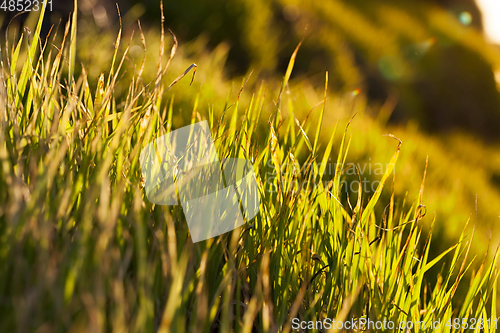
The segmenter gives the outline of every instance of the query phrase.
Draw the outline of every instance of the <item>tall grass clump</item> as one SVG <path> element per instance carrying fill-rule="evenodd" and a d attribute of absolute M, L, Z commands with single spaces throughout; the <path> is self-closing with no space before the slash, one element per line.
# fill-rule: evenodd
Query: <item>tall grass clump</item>
<path fill-rule="evenodd" d="M 168 99 L 169 88 L 196 66 L 191 66 L 171 83 L 164 80 L 177 48 L 176 38 L 169 55 L 163 55 L 165 36 L 162 30 L 156 79 L 145 83 L 141 75 L 151 60 L 144 58 L 139 68 L 126 68 L 128 47 L 120 53 L 121 29 L 117 37 L 111 63 L 94 86 L 87 76 L 88 68 L 77 68 L 75 51 L 79 46 L 76 31 L 76 14 L 66 26 L 59 45 L 39 37 L 45 4 L 27 47 L 22 37 L 4 53 L 0 84 L 0 315 L 0 332 L 157 332 L 296 332 L 295 321 L 319 321 L 331 318 L 340 321 L 364 319 L 399 322 L 423 322 L 425 326 L 411 331 L 474 332 L 455 323 L 454 318 L 474 318 L 496 322 L 497 265 L 498 251 L 491 262 L 483 261 L 475 270 L 464 299 L 457 300 L 455 296 L 463 278 L 474 262 L 468 256 L 474 229 L 466 228 L 454 246 L 435 257 L 429 257 L 433 233 L 423 234 L 421 221 L 426 217 L 423 180 L 416 203 L 399 202 L 393 194 L 388 202 L 381 202 L 381 194 L 399 180 L 393 170 L 403 145 L 394 135 L 381 139 L 394 141 L 394 154 L 375 192 L 370 196 L 360 193 L 345 198 L 340 195 L 343 169 L 350 143 L 348 127 L 340 133 L 340 146 L 334 146 L 335 129 L 327 142 L 320 141 L 323 115 L 327 110 L 328 74 L 325 78 L 324 100 L 316 112 L 317 126 L 311 128 L 309 116 L 298 120 L 294 115 L 294 101 L 285 94 L 298 48 L 293 55 L 278 95 L 261 88 L 252 93 L 249 105 L 240 106 L 240 95 L 233 101 L 221 101 L 222 111 L 203 112 L 196 104 L 190 116 L 191 123 L 207 119 L 220 157 L 242 157 L 253 162 L 260 195 L 260 214 L 240 228 L 212 239 L 193 244 L 181 207 L 153 206 L 145 196 L 139 163 L 139 151 L 155 138 L 172 130 L 176 111 Z M 333 178 L 324 180 L 325 167 L 332 156 L 337 163 Z M 434 266 L 443 267 L 436 280 L 425 275 Z M 114 95 L 118 84 L 128 85 L 126 97 Z M 134 71 L 131 81 L 120 82 L 125 70 Z M 439 319 L 441 328 L 428 326 Z M 22 54 L 26 59 L 22 67 L 18 62 Z"/>

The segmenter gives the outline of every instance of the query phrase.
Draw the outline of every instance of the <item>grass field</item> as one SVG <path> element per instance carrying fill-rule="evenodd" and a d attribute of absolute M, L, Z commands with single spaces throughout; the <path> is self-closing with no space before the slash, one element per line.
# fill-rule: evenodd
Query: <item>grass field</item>
<path fill-rule="evenodd" d="M 367 319 L 397 323 L 422 322 L 426 326 L 411 332 L 496 332 L 498 271 L 495 239 L 489 257 L 487 228 L 481 224 L 482 209 L 482 202 L 470 197 L 472 182 L 488 181 L 500 163 L 492 149 L 468 140 L 471 156 L 492 156 L 470 180 L 453 188 L 448 185 L 474 169 L 476 161 L 462 160 L 451 148 L 466 137 L 460 134 L 439 146 L 440 139 L 427 136 L 410 126 L 388 128 L 382 116 L 373 120 L 362 96 L 334 94 L 328 86 L 328 72 L 323 79 L 323 88 L 289 80 L 299 48 L 292 55 L 282 82 L 257 82 L 251 75 L 239 85 L 226 82 L 217 65 L 225 55 L 223 48 L 213 51 L 192 68 L 188 48 L 179 48 L 174 35 L 136 32 L 139 49 L 119 32 L 106 47 L 95 46 L 77 34 L 75 14 L 65 30 L 47 42 L 40 39 L 41 20 L 3 52 L 0 92 L 0 332 L 233 332 L 298 332 L 293 323 L 334 318 L 338 321 Z M 244 158 L 253 162 L 261 201 L 259 216 L 234 231 L 209 240 L 193 244 L 181 206 L 153 206 L 145 196 L 139 161 L 141 148 L 170 130 L 207 119 L 219 156 Z M 461 163 L 464 170 L 444 172 L 433 166 L 433 155 L 448 163 Z M 349 186 L 358 178 L 365 177 L 370 189 L 361 191 Z M 96 59 L 80 66 L 78 54 L 92 52 Z M 500 201 L 490 185 L 483 185 L 481 194 L 488 192 L 493 204 Z M 460 229 L 440 237 L 437 245 L 432 232 L 450 228 Z M 442 323 L 439 329 L 429 326 L 438 319 Z M 477 324 L 489 322 L 491 327 L 486 329 Z M 102 52 L 110 62 L 98 60 Z M 461 318 L 468 318 L 466 330 Z M 442 200 L 454 192 L 456 197 Z M 469 194 L 469 202 L 460 201 Z"/>

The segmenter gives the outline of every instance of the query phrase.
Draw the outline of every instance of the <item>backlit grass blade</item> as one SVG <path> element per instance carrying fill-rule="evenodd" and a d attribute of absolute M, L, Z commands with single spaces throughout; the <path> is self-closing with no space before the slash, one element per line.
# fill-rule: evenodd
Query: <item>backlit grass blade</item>
<path fill-rule="evenodd" d="M 379 198 L 384 187 L 385 183 L 393 171 L 399 155 L 401 144 L 402 144 L 400 140 L 394 137 L 395 139 L 399 141 L 396 151 L 391 159 L 385 172 L 380 181 L 378 186 L 367 205 L 361 217 L 361 224 L 364 225 L 367 221 L 370 214 L 372 214 L 374 208 Z"/>
<path fill-rule="evenodd" d="M 43 1 L 39 16 L 38 22 L 31 41 L 31 45 L 29 45 L 28 53 L 27 58 L 23 66 L 19 79 L 17 88 L 17 92 L 15 96 L 15 103 L 16 107 L 19 107 L 22 99 L 24 96 L 27 86 L 28 80 L 32 76 L 33 66 L 35 59 L 36 54 L 40 39 L 40 34 L 47 4 L 47 1 Z"/>
<path fill-rule="evenodd" d="M 312 151 L 313 155 L 315 155 L 317 151 L 317 148 L 320 135 L 321 127 L 323 122 L 323 118 L 326 106 L 327 95 L 328 85 L 328 72 L 326 72 L 325 77 L 325 85 L 324 90 L 323 105 L 320 114 L 317 126 L 314 143 Z"/>
<path fill-rule="evenodd" d="M 75 60 L 76 54 L 77 32 L 77 17 L 78 7 L 77 0 L 74 0 L 74 7 L 71 20 L 71 32 L 70 39 L 69 60 L 68 83 L 72 85 L 74 81 Z"/>
<path fill-rule="evenodd" d="M 319 169 L 319 173 L 320 177 L 322 177 L 328 164 L 330 163 L 329 161 L 331 152 L 333 147 L 335 133 L 336 133 L 337 126 L 338 122 L 333 129 L 333 130 L 330 138 L 324 152 L 323 158 L 320 165 Z M 329 173 L 331 173 L 330 170 Z"/>
<path fill-rule="evenodd" d="M 283 79 L 281 87 L 279 92 L 278 97 L 276 104 L 276 117 L 275 121 L 277 122 L 275 124 L 278 128 L 278 125 L 281 121 L 281 101 L 283 92 L 287 86 L 292 73 L 298 51 L 304 39 L 305 35 L 304 35 L 299 43 L 296 47 L 289 61 L 285 75 Z"/>
<path fill-rule="evenodd" d="M 8 96 L 10 100 L 9 101 L 10 103 L 14 102 L 12 100 L 12 96 L 15 96 L 16 87 L 15 84 L 18 83 L 12 80 L 15 79 L 16 73 L 16 68 L 23 39 L 24 34 L 21 34 L 19 41 L 12 56 L 10 72 L 10 77 L 8 77 L 7 82 L 7 91 L 9 92 Z"/>

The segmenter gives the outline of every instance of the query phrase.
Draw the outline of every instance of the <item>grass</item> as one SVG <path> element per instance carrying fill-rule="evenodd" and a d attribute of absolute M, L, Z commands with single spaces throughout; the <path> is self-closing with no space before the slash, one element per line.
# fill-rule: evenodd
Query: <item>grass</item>
<path fill-rule="evenodd" d="M 129 44 L 121 42 L 121 30 L 109 53 L 112 60 L 95 85 L 89 78 L 87 68 L 74 66 L 75 53 L 80 46 L 76 33 L 76 20 L 71 20 L 57 46 L 40 41 L 37 28 L 27 49 L 22 39 L 6 53 L 0 83 L 1 120 L 0 133 L 0 251 L 0 331 L 73 332 L 83 331 L 148 332 L 291 332 L 293 318 L 310 321 L 332 318 L 343 320 L 364 318 L 397 322 L 423 321 L 428 327 L 418 331 L 462 332 L 458 325 L 445 326 L 452 318 L 496 318 L 497 262 L 499 252 L 475 266 L 469 255 L 475 227 L 464 228 L 454 245 L 432 257 L 431 250 L 433 226 L 426 232 L 421 222 L 436 223 L 424 207 L 425 172 L 420 186 L 413 188 L 414 202 L 399 201 L 394 190 L 403 180 L 393 171 L 406 147 L 397 137 L 379 137 L 378 141 L 391 146 L 391 155 L 384 162 L 389 163 L 373 193 L 343 193 L 342 183 L 349 150 L 357 135 L 348 126 L 321 124 L 328 118 L 328 73 L 325 77 L 322 100 L 310 118 L 286 87 L 293 67 L 293 55 L 280 92 L 270 91 L 263 85 L 250 93 L 248 103 L 243 103 L 242 92 L 254 87 L 240 87 L 236 96 L 218 100 L 221 111 L 202 108 L 196 98 L 192 110 L 179 116 L 170 96 L 168 75 L 178 76 L 187 68 L 167 75 L 178 45 L 174 44 L 168 57 L 160 51 L 158 66 L 149 66 L 149 59 L 128 67 Z M 173 128 L 207 119 L 220 157 L 243 157 L 253 162 L 261 200 L 260 214 L 240 228 L 216 238 L 193 244 L 180 206 L 161 207 L 148 202 L 142 186 L 138 154 L 145 145 Z M 462 298 L 457 300 L 457 293 L 471 267 L 475 268 Z M 330 158 L 336 166 L 329 178 L 325 174 Z M 441 319 L 441 330 L 431 329 L 428 324 Z M 147 70 L 156 73 L 151 81 L 142 77 Z M 162 32 L 159 50 L 163 49 L 167 38 Z M 27 58 L 19 72 L 17 64 L 22 56 Z M 436 267 L 441 273 L 437 276 L 427 274 Z M 294 184 L 306 184 L 300 191 Z"/>

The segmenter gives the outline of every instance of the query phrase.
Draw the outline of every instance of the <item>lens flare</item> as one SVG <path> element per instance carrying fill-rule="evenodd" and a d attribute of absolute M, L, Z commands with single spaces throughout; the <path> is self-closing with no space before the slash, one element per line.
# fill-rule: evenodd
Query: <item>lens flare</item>
<path fill-rule="evenodd" d="M 471 14 L 469 12 L 465 11 L 464 11 L 459 14 L 459 19 L 462 24 L 467 26 L 471 24 L 473 19 Z"/>

